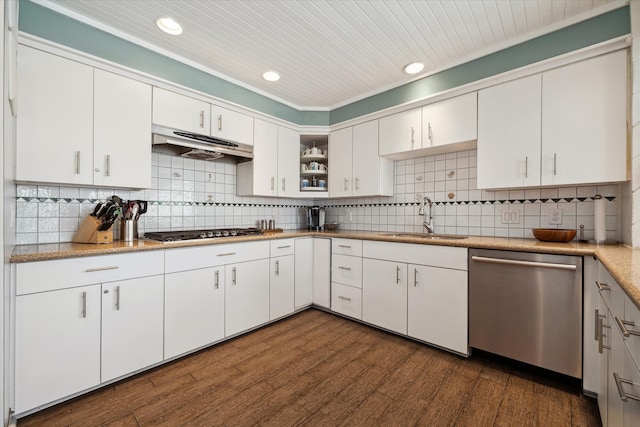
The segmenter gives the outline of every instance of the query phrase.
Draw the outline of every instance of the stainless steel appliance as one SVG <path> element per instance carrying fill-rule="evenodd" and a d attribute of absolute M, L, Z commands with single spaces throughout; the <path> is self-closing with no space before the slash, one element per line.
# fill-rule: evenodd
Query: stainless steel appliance
<path fill-rule="evenodd" d="M 258 235 L 262 232 L 256 228 L 232 228 L 226 229 L 223 228 L 219 229 L 192 230 L 176 231 L 170 231 L 148 232 L 143 236 L 147 239 L 159 241 L 164 243 L 169 242 L 202 239 L 212 239 L 225 237 L 229 237 L 253 235 Z"/>
<path fill-rule="evenodd" d="M 205 160 L 215 160 L 225 156 L 229 156 L 239 158 L 245 160 L 253 158 L 253 147 L 239 143 L 209 136 L 182 131 L 154 125 L 152 129 L 153 136 L 152 143 L 152 147 L 157 150 L 163 147 L 170 153 L 174 154 L 178 154 L 184 157 Z"/>
<path fill-rule="evenodd" d="M 483 350 L 577 378 L 582 378 L 582 257 L 489 250 L 469 249 L 469 342 L 471 347 Z"/>
<path fill-rule="evenodd" d="M 307 207 L 307 229 L 317 231 L 322 230 L 325 222 L 325 209 L 317 206 Z"/>

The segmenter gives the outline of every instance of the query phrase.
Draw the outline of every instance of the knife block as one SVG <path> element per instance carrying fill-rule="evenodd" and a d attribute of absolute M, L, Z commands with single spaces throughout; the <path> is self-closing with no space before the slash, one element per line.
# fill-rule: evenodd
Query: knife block
<path fill-rule="evenodd" d="M 111 229 L 113 226 L 108 230 L 104 231 L 98 231 L 98 229 L 103 222 L 94 216 L 87 216 L 80 226 L 78 230 L 73 237 L 72 241 L 76 243 L 91 243 L 96 244 L 109 243 L 113 243 L 113 233 Z"/>

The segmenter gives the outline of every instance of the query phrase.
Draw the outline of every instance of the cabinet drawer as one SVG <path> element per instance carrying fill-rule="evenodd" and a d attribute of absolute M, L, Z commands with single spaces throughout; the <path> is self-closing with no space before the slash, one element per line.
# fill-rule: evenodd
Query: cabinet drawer
<path fill-rule="evenodd" d="M 382 259 L 391 261 L 462 270 L 468 270 L 467 252 L 467 248 L 443 246 L 401 243 L 370 241 L 363 242 L 363 257 L 367 258 Z"/>
<path fill-rule="evenodd" d="M 332 297 L 331 310 L 358 319 L 362 318 L 362 301 L 361 289 L 343 285 L 338 283 L 332 283 Z"/>
<path fill-rule="evenodd" d="M 346 239 L 341 239 L 332 239 L 332 254 L 339 254 L 357 256 L 362 256 L 362 240 Z"/>
<path fill-rule="evenodd" d="M 270 241 L 270 256 L 275 257 L 287 255 L 294 255 L 294 246 L 295 244 L 294 239 L 282 239 L 280 240 L 276 240 Z"/>
<path fill-rule="evenodd" d="M 362 284 L 362 258 L 336 254 L 332 255 L 332 281 L 335 282 L 356 287 L 361 288 Z"/>
<path fill-rule="evenodd" d="M 257 259 L 269 258 L 270 250 L 270 242 L 266 241 L 257 242 L 222 244 L 207 246 L 176 249 L 167 250 L 165 257 L 165 273 L 170 273 L 235 263 L 244 262 Z"/>
<path fill-rule="evenodd" d="M 151 251 L 140 253 L 132 253 L 36 262 L 19 264 L 16 265 L 16 291 L 18 295 L 40 292 L 119 280 L 162 274 L 164 269 L 164 251 Z"/>
<path fill-rule="evenodd" d="M 623 316 L 624 312 L 624 302 L 626 296 L 624 292 L 606 269 L 601 263 L 597 282 L 594 284 L 590 284 L 596 286 L 601 296 L 608 308 L 614 316 Z"/>
<path fill-rule="evenodd" d="M 625 325 L 627 330 L 630 332 L 635 332 L 640 334 L 640 310 L 625 294 L 625 299 L 624 320 L 632 324 Z M 626 344 L 632 357 L 639 370 L 640 368 L 640 335 L 630 333 L 628 337 L 625 337 Z"/>

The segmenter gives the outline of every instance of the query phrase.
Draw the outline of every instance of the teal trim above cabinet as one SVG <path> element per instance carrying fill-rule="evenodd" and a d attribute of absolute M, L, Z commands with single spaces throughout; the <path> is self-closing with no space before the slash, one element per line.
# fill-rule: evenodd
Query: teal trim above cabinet
<path fill-rule="evenodd" d="M 630 13 L 628 5 L 589 19 L 415 81 L 330 111 L 315 111 L 299 110 L 235 84 L 83 23 L 27 0 L 19 0 L 19 30 L 146 73 L 298 125 L 315 126 L 328 126 L 398 105 L 423 99 L 434 94 L 605 41 L 630 33 Z"/>

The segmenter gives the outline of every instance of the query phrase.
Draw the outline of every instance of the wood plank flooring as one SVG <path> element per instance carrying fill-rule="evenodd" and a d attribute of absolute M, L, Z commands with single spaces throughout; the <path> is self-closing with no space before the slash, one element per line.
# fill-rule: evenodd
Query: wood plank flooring
<path fill-rule="evenodd" d="M 441 426 L 601 426 L 595 400 L 582 396 L 577 386 L 499 363 L 483 355 L 466 359 L 317 310 L 311 309 L 277 323 L 18 420 L 18 426 L 249 426 L 253 425 L 276 426 L 399 426 L 418 425 Z"/>

